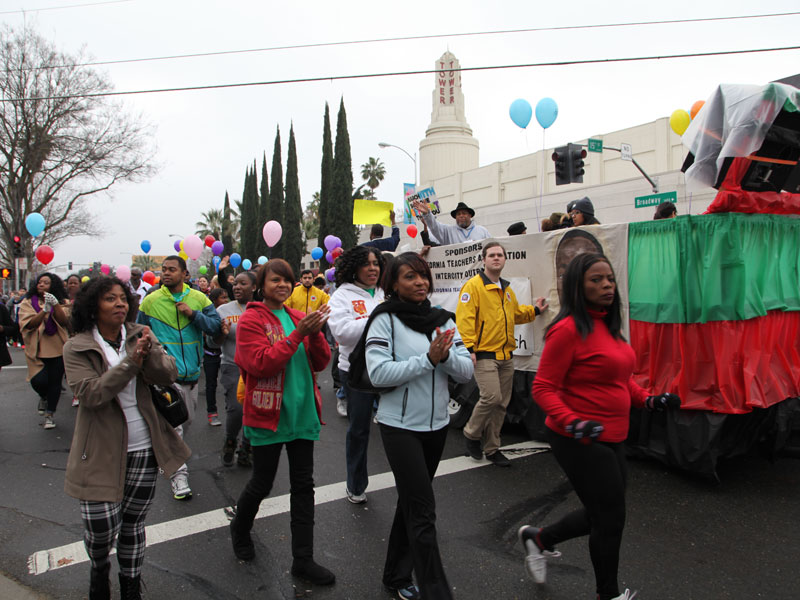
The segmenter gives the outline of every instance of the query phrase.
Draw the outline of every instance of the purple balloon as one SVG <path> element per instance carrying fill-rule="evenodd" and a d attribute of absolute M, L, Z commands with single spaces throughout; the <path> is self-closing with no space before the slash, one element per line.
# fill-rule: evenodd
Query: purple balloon
<path fill-rule="evenodd" d="M 327 250 L 331 251 L 336 247 L 335 243 L 336 237 L 332 235 L 329 235 L 325 237 L 324 241 L 324 245 Z"/>
<path fill-rule="evenodd" d="M 336 236 L 333 236 L 333 248 L 329 249 L 332 250 L 342 246 L 342 242 L 340 238 Z"/>
<path fill-rule="evenodd" d="M 181 249 L 180 245 L 182 240 L 176 240 L 173 245 L 176 252 L 180 252 L 181 250 Z"/>
<path fill-rule="evenodd" d="M 216 256 L 217 256 L 221 255 L 224 250 L 224 246 L 222 242 L 217 240 L 213 243 L 211 247 L 212 253 Z"/>
<path fill-rule="evenodd" d="M 333 267 L 326 271 L 326 276 L 329 281 L 333 282 L 335 279 L 335 268 Z"/>
<path fill-rule="evenodd" d="M 326 260 L 329 264 L 333 264 L 334 262 L 334 260 L 330 251 L 328 251 L 325 256 Z"/>

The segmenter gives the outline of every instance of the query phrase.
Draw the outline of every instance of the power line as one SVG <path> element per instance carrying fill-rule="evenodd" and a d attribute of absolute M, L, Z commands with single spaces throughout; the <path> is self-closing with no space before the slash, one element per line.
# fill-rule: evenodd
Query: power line
<path fill-rule="evenodd" d="M 363 74 L 322 76 L 292 79 L 254 82 L 247 82 L 139 90 L 102 92 L 98 93 L 4 99 L 1 102 L 18 102 L 101 97 L 204 90 L 319 82 L 324 81 L 346 80 L 431 74 L 438 73 L 440 69 L 427 69 L 423 70 L 403 71 Z M 447 70 L 463 72 L 546 67 L 557 67 L 592 64 L 609 64 L 613 63 L 707 57 L 799 50 L 800 46 L 740 50 L 735 50 L 682 54 L 580 60 L 471 67 Z"/>
<path fill-rule="evenodd" d="M 90 7 L 95 6 L 117 4 L 130 2 L 133 0 L 107 0 L 105 1 L 71 5 L 47 7 L 42 8 L 9 10 L 10 11 L 0 11 L 0 15 L 7 14 L 29 13 L 76 8 Z"/>
<path fill-rule="evenodd" d="M 39 67 L 29 67 L 25 69 L 67 68 L 121 64 L 198 58 L 278 51 L 392 42 L 415 41 L 430 39 L 443 39 L 463 37 L 500 35 L 607 28 L 616 28 L 659 25 L 770 18 L 776 17 L 797 16 L 800 12 L 792 12 L 686 19 L 677 19 L 658 21 L 640 21 L 636 22 L 562 26 L 486 31 L 407 36 L 302 44 L 257 48 L 206 52 L 90 62 Z"/>

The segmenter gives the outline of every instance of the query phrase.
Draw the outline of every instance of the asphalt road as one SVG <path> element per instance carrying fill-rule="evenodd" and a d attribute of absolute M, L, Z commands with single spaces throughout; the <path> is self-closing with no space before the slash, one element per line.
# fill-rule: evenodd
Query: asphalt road
<path fill-rule="evenodd" d="M 278 500 L 273 515 L 257 519 L 254 531 L 258 558 L 249 564 L 234 558 L 222 510 L 233 503 L 249 477 L 249 469 L 222 467 L 219 456 L 224 428 L 210 428 L 203 420 L 196 422 L 187 439 L 194 453 L 189 465 L 194 498 L 188 503 L 172 500 L 167 480 L 161 480 L 147 525 L 163 524 L 163 530 L 151 534 L 143 574 L 147 598 L 182 599 L 306 598 L 368 600 L 390 598 L 380 585 L 385 548 L 396 499 L 389 472 L 376 427 L 370 449 L 368 503 L 358 507 L 344 500 L 344 446 L 346 420 L 337 416 L 329 377 L 322 377 L 325 425 L 315 453 L 317 493 L 316 559 L 338 575 L 334 587 L 311 589 L 290 575 L 289 517 Z M 794 599 L 800 597 L 800 551 L 800 461 L 783 457 L 772 463 L 754 455 L 719 464 L 720 484 L 677 472 L 650 461 L 630 462 L 627 525 L 623 542 L 620 573 L 621 585 L 639 590 L 641 600 Z M 595 597 L 592 570 L 585 538 L 561 544 L 562 558 L 551 560 L 547 585 L 537 586 L 526 578 L 516 532 L 521 523 L 545 524 L 580 505 L 549 451 L 531 455 L 517 451 L 511 469 L 483 466 L 463 457 L 463 436 L 453 429 L 445 450 L 446 468 L 454 472 L 437 476 L 438 529 L 444 565 L 457 599 L 591 600 Z M 75 415 L 65 391 L 52 432 L 41 429 L 35 395 L 25 380 L 25 369 L 3 369 L 0 373 L 0 533 L 0 572 L 42 598 L 77 599 L 88 597 L 88 563 L 40 564 L 41 574 L 30 574 L 30 556 L 81 541 L 82 529 L 77 501 L 63 493 L 63 477 Z M 285 459 L 278 473 L 271 498 L 289 494 Z M 504 444 L 525 444 L 524 430 L 505 428 Z M 12 350 L 15 366 L 25 365 L 20 351 Z M 18 598 L 0 585 L 0 596 Z"/>

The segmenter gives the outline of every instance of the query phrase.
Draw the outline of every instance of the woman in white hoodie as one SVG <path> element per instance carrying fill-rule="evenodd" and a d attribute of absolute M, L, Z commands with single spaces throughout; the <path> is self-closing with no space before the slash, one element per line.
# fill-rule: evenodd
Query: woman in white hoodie
<path fill-rule="evenodd" d="M 339 371 L 347 401 L 347 413 L 349 424 L 346 440 L 347 485 L 346 492 L 348 500 L 355 504 L 364 504 L 367 500 L 365 491 L 368 484 L 367 455 L 370 428 L 376 394 L 365 393 L 351 388 L 346 384 L 349 367 L 349 356 L 361 336 L 368 319 L 374 308 L 384 300 L 384 294 L 379 284 L 383 268 L 383 261 L 379 249 L 357 246 L 344 252 L 336 261 L 335 276 L 337 287 L 329 302 L 330 310 L 329 327 L 339 346 Z"/>

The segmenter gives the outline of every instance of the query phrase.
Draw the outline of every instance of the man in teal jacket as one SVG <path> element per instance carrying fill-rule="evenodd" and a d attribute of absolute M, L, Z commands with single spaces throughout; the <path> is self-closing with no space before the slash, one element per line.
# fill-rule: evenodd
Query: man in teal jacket
<path fill-rule="evenodd" d="M 188 408 L 189 419 L 176 430 L 183 438 L 192 422 L 198 399 L 198 382 L 202 364 L 203 332 L 215 337 L 220 331 L 220 319 L 212 303 L 205 294 L 186 285 L 184 279 L 187 269 L 183 258 L 173 255 L 165 258 L 162 265 L 160 288 L 146 296 L 139 307 L 138 322 L 149 327 L 167 352 L 176 359 L 178 378 L 176 383 L 181 389 Z M 193 495 L 188 481 L 188 468 L 184 463 L 171 478 L 173 496 L 177 500 L 188 500 Z"/>

